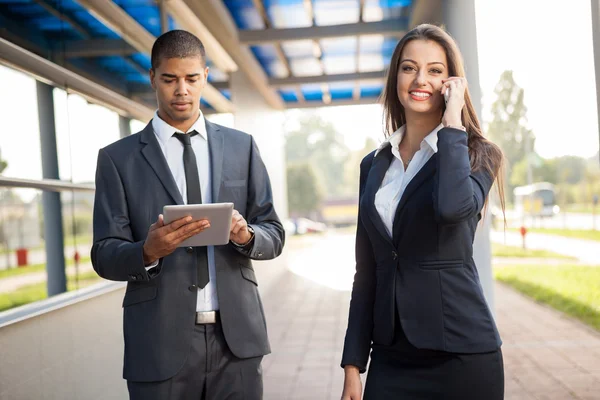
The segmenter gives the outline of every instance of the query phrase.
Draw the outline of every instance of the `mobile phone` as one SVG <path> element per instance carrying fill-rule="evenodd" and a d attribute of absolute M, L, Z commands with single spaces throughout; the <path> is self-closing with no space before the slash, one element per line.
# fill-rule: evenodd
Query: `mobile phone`
<path fill-rule="evenodd" d="M 450 88 L 446 88 L 446 90 L 444 94 L 445 103 L 447 103 L 449 99 L 450 92 Z"/>

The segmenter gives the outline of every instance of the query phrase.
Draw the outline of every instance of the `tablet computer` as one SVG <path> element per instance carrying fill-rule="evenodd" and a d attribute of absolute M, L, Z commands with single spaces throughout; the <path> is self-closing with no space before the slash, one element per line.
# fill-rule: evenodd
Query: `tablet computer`
<path fill-rule="evenodd" d="M 164 206 L 163 211 L 163 218 L 165 225 L 183 217 L 190 216 L 195 220 L 206 219 L 210 221 L 211 227 L 181 242 L 178 247 L 218 245 L 228 244 L 230 233 L 233 207 L 234 203 L 216 203 L 214 204 L 171 205 Z"/>

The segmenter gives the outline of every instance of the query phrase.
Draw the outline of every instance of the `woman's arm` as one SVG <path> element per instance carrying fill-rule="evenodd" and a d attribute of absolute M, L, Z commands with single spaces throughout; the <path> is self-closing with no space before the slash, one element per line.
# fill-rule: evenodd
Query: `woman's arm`
<path fill-rule="evenodd" d="M 443 128 L 438 133 L 437 170 L 435 176 L 434 196 L 433 200 L 436 218 L 441 223 L 452 224 L 467 220 L 480 213 L 485 203 L 486 198 L 493 184 L 494 179 L 486 170 L 471 171 L 467 140 L 467 133 L 459 129 L 449 128 Z"/>
<path fill-rule="evenodd" d="M 352 291 L 347 329 L 341 366 L 352 365 L 358 367 L 361 373 L 365 372 L 370 349 L 373 324 L 373 307 L 375 292 L 375 260 L 371 243 L 367 233 L 361 220 L 361 213 L 359 208 L 355 248 L 356 260 L 356 271 Z M 369 155 L 361 162 L 360 183 L 360 198 L 362 198 L 366 181 L 373 156 Z"/>

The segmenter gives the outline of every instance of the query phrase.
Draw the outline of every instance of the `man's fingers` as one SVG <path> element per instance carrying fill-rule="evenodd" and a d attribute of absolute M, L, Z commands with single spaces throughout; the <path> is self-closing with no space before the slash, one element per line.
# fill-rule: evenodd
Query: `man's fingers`
<path fill-rule="evenodd" d="M 235 235 L 237 235 L 242 228 L 246 225 L 244 220 L 243 219 L 239 221 L 232 227 L 231 233 Z"/>
<path fill-rule="evenodd" d="M 176 231 L 180 228 L 187 224 L 189 224 L 193 220 L 191 216 L 187 216 L 176 220 L 167 225 L 169 234 L 170 233 Z"/>
<path fill-rule="evenodd" d="M 208 228 L 211 224 L 206 220 L 199 220 L 187 224 L 184 226 L 180 227 L 177 231 L 173 232 L 173 237 L 178 239 L 183 237 L 184 238 L 191 236 L 200 232 L 203 230 Z"/>
<path fill-rule="evenodd" d="M 164 226 L 164 224 L 163 215 L 161 214 L 160 213 L 156 221 L 150 226 L 149 231 L 153 231 L 160 228 Z"/>

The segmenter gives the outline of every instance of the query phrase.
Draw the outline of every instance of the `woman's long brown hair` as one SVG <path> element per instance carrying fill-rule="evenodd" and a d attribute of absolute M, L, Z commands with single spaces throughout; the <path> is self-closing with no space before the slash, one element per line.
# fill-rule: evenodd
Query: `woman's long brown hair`
<path fill-rule="evenodd" d="M 381 99 L 384 109 L 385 135 L 389 136 L 407 122 L 404 108 L 399 100 L 397 92 L 398 75 L 402 52 L 407 43 L 414 40 L 423 40 L 436 42 L 444 49 L 447 59 L 449 76 L 465 77 L 464 62 L 460 51 L 454 39 L 440 27 L 428 24 L 422 24 L 409 31 L 400 41 L 394 50 L 386 80 L 386 85 L 382 94 Z M 484 137 L 477 115 L 473 106 L 468 88 L 465 92 L 465 106 L 462 111 L 462 122 L 468 134 L 468 145 L 470 161 L 472 171 L 484 169 L 491 175 L 496 182 L 502 210 L 505 213 L 504 180 L 504 156 L 499 147 Z"/>

